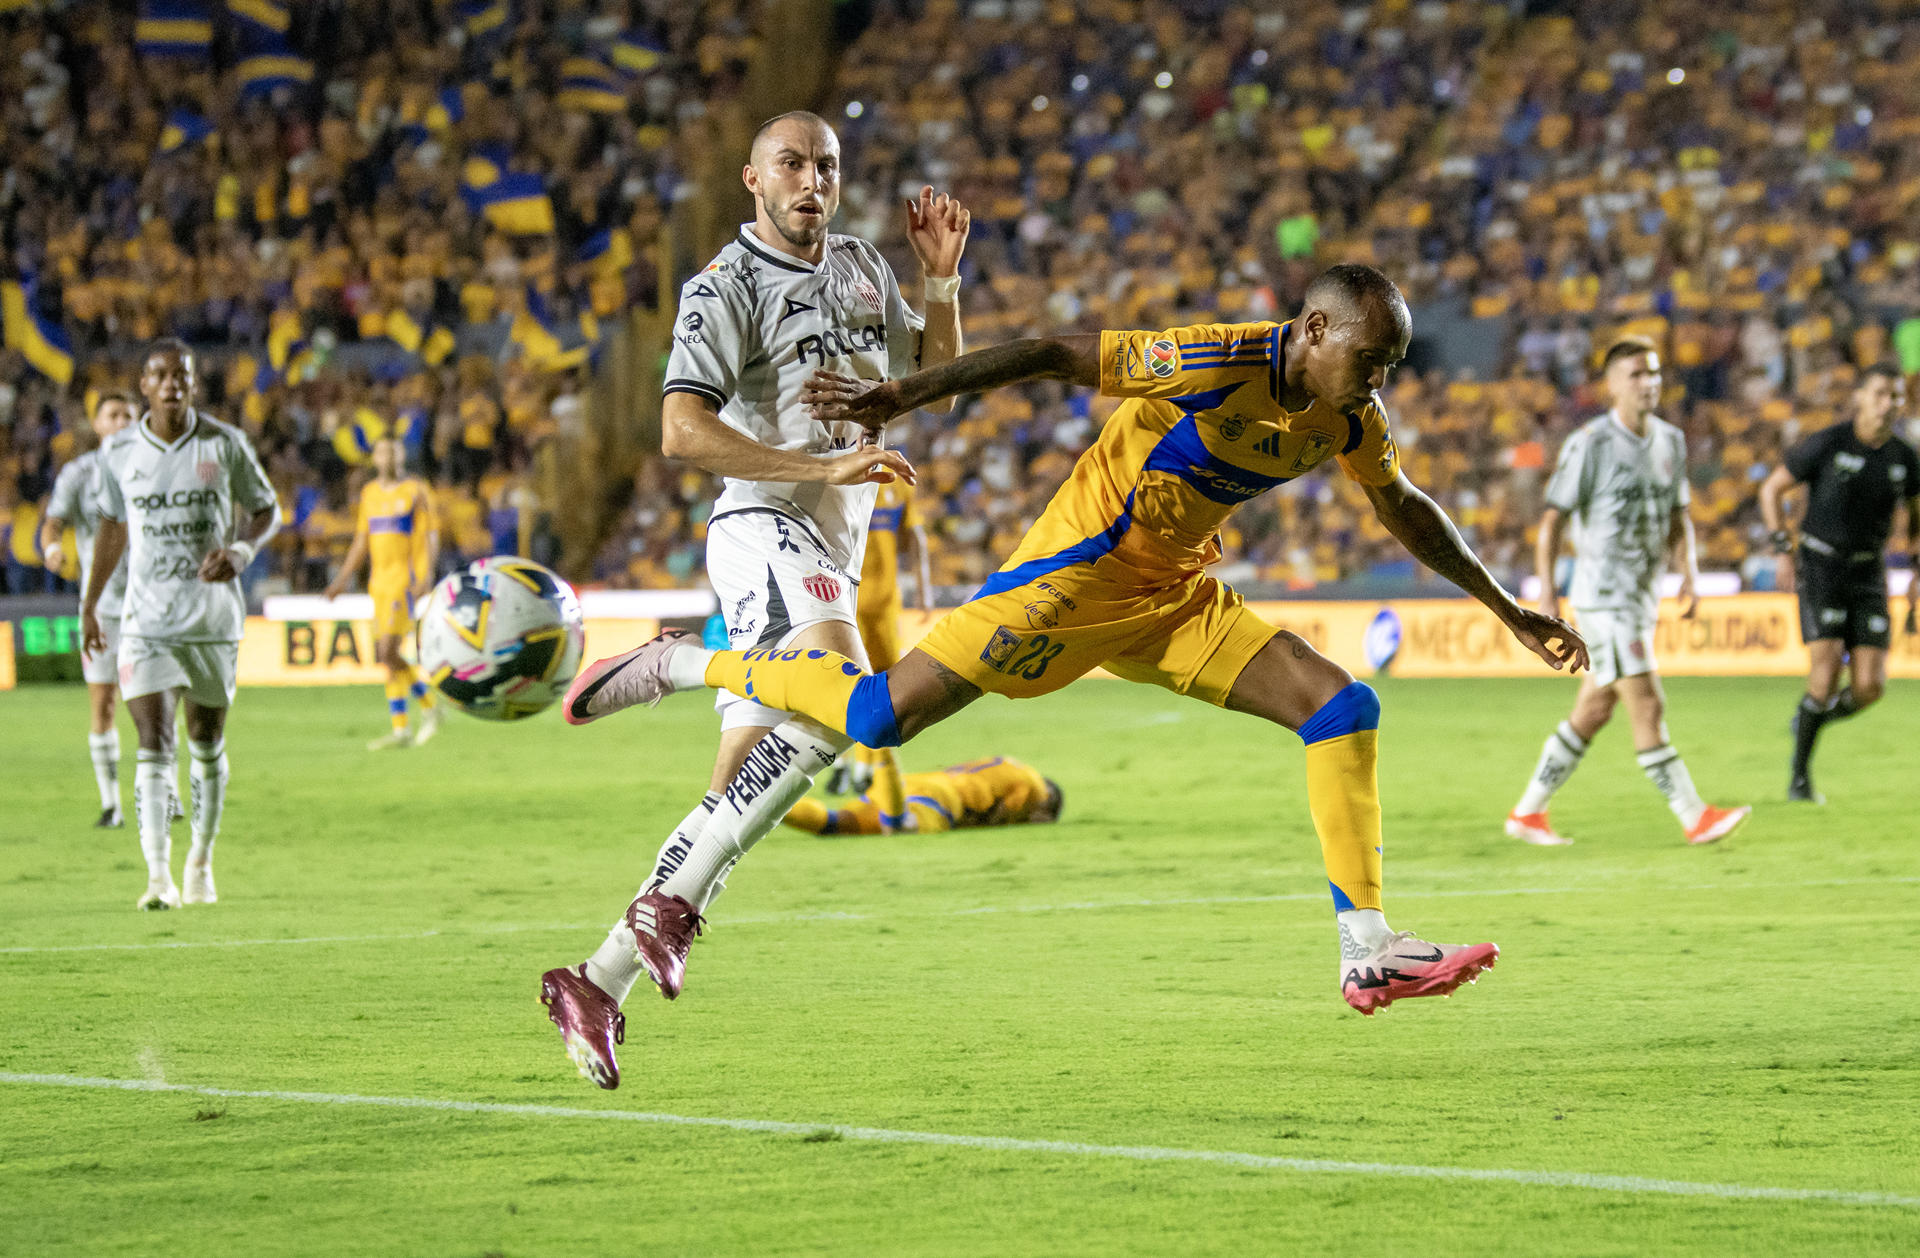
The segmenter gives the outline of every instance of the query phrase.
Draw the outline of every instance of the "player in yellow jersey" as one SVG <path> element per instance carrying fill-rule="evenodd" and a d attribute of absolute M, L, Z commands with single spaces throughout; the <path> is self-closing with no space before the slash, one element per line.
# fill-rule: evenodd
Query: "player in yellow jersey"
<path fill-rule="evenodd" d="M 902 605 L 899 571 L 903 553 L 910 550 L 917 560 L 916 583 L 921 610 L 932 611 L 929 550 L 911 484 L 898 479 L 879 486 L 872 513 L 857 599 L 857 625 L 872 671 L 883 672 L 899 660 L 899 621 Z M 906 808 L 907 796 L 897 749 L 856 746 L 847 755 L 853 759 L 848 784 L 856 793 L 869 794 L 877 806 L 880 824 L 885 832 L 915 829 L 918 812 Z M 847 786 L 835 786 L 836 793 L 844 793 Z M 834 780 L 842 780 L 838 766 Z"/>
<path fill-rule="evenodd" d="M 435 735 L 440 718 L 429 688 L 402 655 L 402 641 L 414 628 L 412 604 L 430 588 L 439 553 L 439 526 L 430 490 L 422 479 L 404 476 L 404 448 L 398 440 L 387 436 L 374 442 L 371 454 L 376 476 L 362 489 L 354 538 L 339 571 L 324 593 L 329 600 L 339 595 L 364 561 L 371 560 L 367 588 L 374 603 L 375 656 L 388 670 L 386 693 L 391 724 L 389 733 L 368 743 L 370 751 L 418 745 Z M 407 708 L 410 695 L 420 709 L 419 729 L 410 731 Z"/>
<path fill-rule="evenodd" d="M 1058 819 L 1063 797 L 1060 787 L 1030 766 L 1010 757 L 995 757 L 952 766 L 936 772 L 911 774 L 904 777 L 905 807 L 915 819 L 914 831 L 925 834 L 963 828 L 1025 824 L 1048 824 Z M 835 835 L 895 833 L 901 828 L 886 826 L 879 803 L 869 797 L 847 808 L 830 809 L 816 799 L 801 799 L 784 818 L 785 824 L 814 834 Z"/>
<path fill-rule="evenodd" d="M 1235 507 L 1332 459 L 1365 490 L 1381 523 L 1419 560 L 1487 605 L 1522 643 L 1554 668 L 1586 666 L 1585 644 L 1565 622 L 1521 605 L 1483 568 L 1444 513 L 1405 477 L 1377 393 L 1411 341 L 1411 316 L 1397 287 L 1374 267 L 1343 264 L 1314 280 L 1294 321 L 1020 339 L 886 383 L 816 374 L 803 394 L 818 421 L 854 419 L 871 428 L 929 401 L 1035 378 L 1061 379 L 1125 399 L 1006 565 L 887 673 L 870 674 L 842 656 L 818 649 L 707 652 L 683 634 L 667 634 L 602 668 L 596 715 L 700 685 L 722 687 L 829 725 L 870 746 L 897 745 L 990 691 L 1016 699 L 1049 693 L 1096 667 L 1264 719 L 1298 733 L 1305 744 L 1308 808 L 1319 836 L 1337 914 L 1342 998 L 1365 1014 L 1403 997 L 1447 994 L 1494 964 L 1495 945 L 1441 946 L 1389 928 L 1381 907 L 1381 814 L 1376 775 L 1378 696 L 1297 636 L 1265 624 L 1205 568 L 1221 556 L 1217 533 Z M 698 914 L 670 882 L 643 905 L 668 928 L 635 938 L 649 970 L 680 977 L 694 932 L 679 927 Z M 747 843 L 734 852 L 694 852 L 688 866 L 739 859 Z M 761 745 L 783 765 L 794 762 L 793 749 Z"/>

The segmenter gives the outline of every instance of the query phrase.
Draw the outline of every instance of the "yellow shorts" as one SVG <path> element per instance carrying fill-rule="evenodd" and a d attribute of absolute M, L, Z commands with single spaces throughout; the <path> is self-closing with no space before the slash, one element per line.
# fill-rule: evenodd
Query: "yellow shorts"
<path fill-rule="evenodd" d="M 880 672 L 891 668 L 899 659 L 899 622 L 902 604 L 897 585 L 890 596 L 883 594 L 870 597 L 863 586 L 857 608 L 856 616 L 859 633 L 868 658 L 870 672 Z"/>
<path fill-rule="evenodd" d="M 985 691 L 1018 699 L 1051 693 L 1099 666 L 1125 678 L 1223 705 L 1238 675 L 1278 631 L 1246 608 L 1238 592 L 1200 571 L 1176 574 L 1160 584 L 1145 584 L 1139 570 L 1125 560 L 1111 555 L 1038 574 L 1024 583 L 1001 589 L 1005 581 L 990 581 L 974 599 L 941 618 L 918 648 Z M 1018 578 L 1018 568 L 1002 576 Z"/>
<path fill-rule="evenodd" d="M 373 628 L 376 637 L 403 636 L 413 631 L 414 623 L 408 587 L 380 585 L 369 588 L 369 592 L 374 605 Z"/>

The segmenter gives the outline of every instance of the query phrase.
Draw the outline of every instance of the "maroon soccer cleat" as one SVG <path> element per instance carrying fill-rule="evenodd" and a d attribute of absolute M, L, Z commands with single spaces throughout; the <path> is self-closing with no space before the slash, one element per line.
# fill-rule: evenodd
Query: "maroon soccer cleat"
<path fill-rule="evenodd" d="M 1411 932 L 1399 931 L 1363 958 L 1341 960 L 1341 994 L 1352 1007 L 1368 1017 L 1400 998 L 1449 995 L 1461 985 L 1476 982 L 1479 974 L 1495 965 L 1500 950 L 1492 943 L 1461 946 L 1437 944 L 1418 939 Z"/>
<path fill-rule="evenodd" d="M 652 980 L 666 999 L 676 999 L 683 987 L 685 963 L 693 941 L 703 930 L 704 920 L 697 910 L 684 898 L 652 890 L 642 894 L 629 907 L 624 920 L 634 936 L 637 953 Z"/>
<path fill-rule="evenodd" d="M 619 1085 L 619 1071 L 614 1049 L 624 1041 L 624 1017 L 613 998 L 585 977 L 585 964 L 571 969 L 561 968 L 548 971 L 542 977 L 541 1003 L 546 1007 L 549 1019 L 559 1028 L 568 1055 L 582 1075 L 603 1089 L 614 1090 Z"/>
<path fill-rule="evenodd" d="M 692 634 L 678 630 L 667 630 L 631 651 L 595 661 L 580 672 L 571 685 L 563 705 L 563 715 L 569 724 L 583 725 L 637 704 L 655 705 L 675 689 L 666 674 L 665 663 L 675 647 L 685 642 L 698 645 Z"/>

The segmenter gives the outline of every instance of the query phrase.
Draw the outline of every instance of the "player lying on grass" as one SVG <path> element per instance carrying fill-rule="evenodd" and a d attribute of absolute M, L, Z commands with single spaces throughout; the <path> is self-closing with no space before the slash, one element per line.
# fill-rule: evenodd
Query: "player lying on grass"
<path fill-rule="evenodd" d="M 912 832 L 931 833 L 957 829 L 1020 824 L 1047 824 L 1058 820 L 1062 801 L 1062 789 L 1030 766 L 1012 758 L 996 757 L 952 766 L 939 771 L 903 775 L 904 807 L 912 816 Z M 831 809 L 815 799 L 803 798 L 785 815 L 784 824 L 822 836 L 898 833 L 903 829 L 897 823 L 889 824 L 878 801 L 868 798 L 847 807 Z"/>
<path fill-rule="evenodd" d="M 990 691 L 1017 699 L 1050 693 L 1096 667 L 1264 719 L 1298 733 L 1305 744 L 1308 807 L 1321 843 L 1338 923 L 1341 994 L 1365 1014 L 1402 997 L 1447 994 L 1495 962 L 1495 945 L 1439 946 L 1390 928 L 1381 908 L 1381 814 L 1376 778 L 1378 696 L 1300 638 L 1264 623 L 1205 568 L 1219 557 L 1218 531 L 1236 506 L 1333 458 L 1364 488 L 1380 520 L 1417 558 L 1489 606 L 1520 642 L 1554 668 L 1586 666 L 1585 644 L 1565 622 L 1519 605 L 1488 573 L 1444 514 L 1404 476 L 1376 394 L 1410 343 L 1410 314 L 1396 286 L 1370 266 L 1339 266 L 1315 280 L 1294 321 L 1019 340 L 889 382 L 816 375 L 807 393 L 819 420 L 856 419 L 870 427 L 933 400 L 1036 378 L 1062 379 L 1126 399 L 1004 567 L 890 671 L 873 676 L 843 656 L 819 649 L 706 651 L 689 635 L 671 634 L 584 670 L 568 700 L 570 720 L 585 721 L 680 690 L 717 686 L 814 719 L 871 746 L 896 746 Z M 814 768 L 795 748 L 765 743 L 730 789 L 744 802 L 740 824 L 708 828 L 678 871 L 638 899 L 629 917 L 640 958 L 665 996 L 676 997 L 710 887 L 807 790 Z"/>

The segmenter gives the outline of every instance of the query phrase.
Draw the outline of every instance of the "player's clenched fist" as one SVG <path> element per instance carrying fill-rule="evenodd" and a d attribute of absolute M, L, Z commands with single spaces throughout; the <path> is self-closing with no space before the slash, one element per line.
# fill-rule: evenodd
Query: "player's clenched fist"
<path fill-rule="evenodd" d="M 203 560 L 198 571 L 198 578 L 202 581 L 212 583 L 234 580 L 238 573 L 230 552 L 226 548 L 212 550 Z"/>

